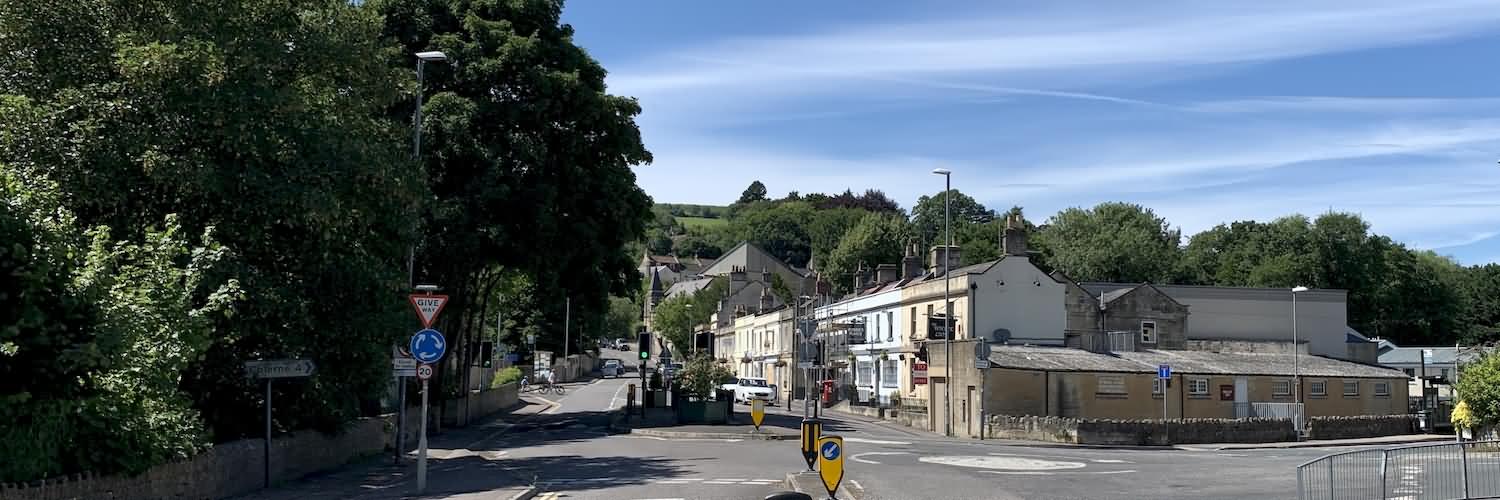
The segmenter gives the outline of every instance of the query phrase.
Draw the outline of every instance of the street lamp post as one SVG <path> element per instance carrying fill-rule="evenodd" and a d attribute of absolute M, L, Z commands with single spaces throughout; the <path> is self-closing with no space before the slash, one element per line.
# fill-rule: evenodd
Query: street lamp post
<path fill-rule="evenodd" d="M 944 318 L 945 324 L 944 343 L 945 363 L 944 367 L 945 431 L 946 436 L 952 436 L 951 386 L 952 356 L 951 344 L 954 331 L 952 322 L 951 283 L 950 269 L 952 240 L 951 223 L 951 169 L 937 168 L 931 172 L 936 175 L 942 175 L 945 179 L 945 226 L 946 242 L 942 253 L 943 259 L 944 293 L 945 309 Z"/>
<path fill-rule="evenodd" d="M 414 159 L 420 159 L 421 139 L 421 129 L 422 123 L 421 114 L 424 90 L 424 67 L 426 62 L 447 62 L 447 55 L 440 51 L 416 52 L 418 85 L 414 118 L 414 136 L 413 155 Z"/>
<path fill-rule="evenodd" d="M 1302 400 L 1300 388 L 1300 377 L 1299 346 L 1296 303 L 1298 293 L 1305 292 L 1309 290 L 1306 286 L 1298 286 L 1291 289 L 1292 295 L 1292 326 L 1293 344 L 1292 348 L 1293 366 L 1293 384 L 1294 401 L 1298 406 L 1298 422 L 1297 429 L 1300 433 L 1301 409 Z"/>

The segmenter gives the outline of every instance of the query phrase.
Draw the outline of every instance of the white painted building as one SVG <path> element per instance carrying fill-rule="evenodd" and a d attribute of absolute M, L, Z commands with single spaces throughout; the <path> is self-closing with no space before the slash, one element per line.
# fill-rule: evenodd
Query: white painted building
<path fill-rule="evenodd" d="M 857 388 L 859 401 L 868 401 L 872 394 L 878 394 L 882 402 L 889 402 L 891 396 L 898 394 L 902 383 L 900 355 L 908 333 L 901 326 L 907 322 L 902 313 L 900 282 L 893 282 L 879 287 L 868 293 L 815 309 L 815 317 L 821 325 L 852 325 L 843 329 L 844 335 L 855 334 L 842 338 L 831 338 L 830 342 L 841 346 L 847 341 L 847 351 L 830 348 L 830 352 L 845 353 L 853 358 L 843 360 L 849 363 L 846 372 Z M 840 330 L 836 327 L 819 329 Z M 829 359 L 830 363 L 841 360 Z M 862 329 L 863 339 L 858 333 Z"/>

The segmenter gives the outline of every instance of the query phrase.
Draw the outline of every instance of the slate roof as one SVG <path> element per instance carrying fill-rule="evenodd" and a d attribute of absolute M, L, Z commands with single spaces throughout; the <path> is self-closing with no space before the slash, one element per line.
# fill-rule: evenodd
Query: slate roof
<path fill-rule="evenodd" d="M 704 278 L 680 281 L 672 285 L 664 294 L 665 297 L 673 297 L 682 294 L 687 294 L 696 292 L 709 286 L 715 277 L 706 277 Z"/>
<path fill-rule="evenodd" d="M 1139 352 L 1097 353 L 1075 348 L 1028 346 L 994 346 L 990 358 L 993 367 L 1055 371 L 1135 373 L 1155 373 L 1159 364 L 1169 364 L 1175 373 L 1199 375 L 1245 375 L 1292 376 L 1294 371 L 1290 356 L 1285 354 L 1147 350 Z M 1302 376 L 1352 378 L 1404 378 L 1405 374 L 1398 370 L 1349 362 L 1319 356 L 1301 355 L 1297 372 Z"/>

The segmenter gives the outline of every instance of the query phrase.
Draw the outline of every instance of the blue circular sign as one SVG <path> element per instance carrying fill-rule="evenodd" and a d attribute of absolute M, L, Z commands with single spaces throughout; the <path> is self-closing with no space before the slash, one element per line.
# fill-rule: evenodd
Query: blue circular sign
<path fill-rule="evenodd" d="M 441 333 L 433 329 L 425 329 L 415 333 L 411 339 L 409 348 L 413 358 L 419 362 L 429 364 L 434 363 L 442 358 L 446 351 L 446 341 Z"/>
<path fill-rule="evenodd" d="M 824 458 L 828 460 L 836 460 L 840 454 L 839 445 L 835 442 L 827 442 L 822 446 L 821 452 Z"/>

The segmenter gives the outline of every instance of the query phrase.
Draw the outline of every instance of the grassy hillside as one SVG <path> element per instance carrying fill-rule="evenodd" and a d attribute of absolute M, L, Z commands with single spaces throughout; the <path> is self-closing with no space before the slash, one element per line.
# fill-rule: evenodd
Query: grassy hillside
<path fill-rule="evenodd" d="M 699 229 L 708 229 L 726 225 L 729 220 L 722 218 L 688 217 L 680 216 L 674 218 L 688 230 Z"/>
<path fill-rule="evenodd" d="M 683 204 L 656 204 L 654 210 L 663 211 L 679 218 L 687 217 L 694 218 L 699 218 L 722 219 L 727 211 L 727 206 Z"/>

